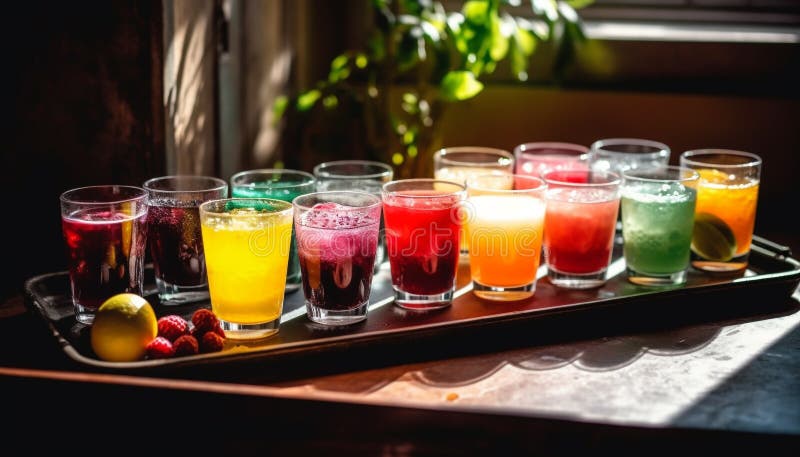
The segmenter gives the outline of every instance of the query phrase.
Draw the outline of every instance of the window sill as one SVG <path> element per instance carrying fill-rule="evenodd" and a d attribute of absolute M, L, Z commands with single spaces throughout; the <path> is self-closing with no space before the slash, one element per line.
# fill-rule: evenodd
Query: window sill
<path fill-rule="evenodd" d="M 763 25 L 739 25 L 699 23 L 680 23 L 653 22 L 593 21 L 588 20 L 584 22 L 586 34 L 589 38 L 598 40 L 629 41 L 691 42 L 720 43 L 752 43 L 775 44 L 795 44 L 800 43 L 800 28 L 794 27 Z"/>

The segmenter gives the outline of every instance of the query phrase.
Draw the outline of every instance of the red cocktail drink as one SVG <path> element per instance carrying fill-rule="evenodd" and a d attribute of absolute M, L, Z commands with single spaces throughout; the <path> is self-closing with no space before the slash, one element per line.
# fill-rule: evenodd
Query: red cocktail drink
<path fill-rule="evenodd" d="M 66 245 L 73 300 L 76 308 L 76 320 L 85 323 L 92 323 L 95 312 L 105 300 L 116 294 L 127 292 L 142 295 L 143 270 L 147 236 L 146 229 L 146 194 L 143 189 L 123 186 L 97 186 L 71 190 L 62 195 L 62 227 Z"/>
<path fill-rule="evenodd" d="M 547 184 L 544 247 L 549 279 L 556 285 L 569 288 L 585 288 L 601 286 L 605 281 L 605 275 L 612 253 L 619 203 L 619 177 L 614 173 L 577 171 L 550 171 L 543 175 Z"/>
<path fill-rule="evenodd" d="M 446 306 L 452 298 L 459 257 L 461 222 L 458 208 L 464 196 L 464 186 L 450 181 L 423 180 L 396 181 L 385 186 L 383 195 L 387 245 L 393 284 L 397 293 L 397 303 L 401 306 L 414 309 Z"/>

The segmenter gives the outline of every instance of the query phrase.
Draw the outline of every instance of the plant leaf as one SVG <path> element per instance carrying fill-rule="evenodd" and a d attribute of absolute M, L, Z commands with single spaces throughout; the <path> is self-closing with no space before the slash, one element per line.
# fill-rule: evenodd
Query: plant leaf
<path fill-rule="evenodd" d="M 579 9 L 584 8 L 594 3 L 594 0 L 565 0 L 565 2 L 575 9 Z"/>
<path fill-rule="evenodd" d="M 444 99 L 450 101 L 458 101 L 470 99 L 480 93 L 483 89 L 484 85 L 475 78 L 474 74 L 468 71 L 451 71 L 446 74 L 440 85 L 441 94 Z"/>
<path fill-rule="evenodd" d="M 272 109 L 273 117 L 275 122 L 282 118 L 285 112 L 288 105 L 288 98 L 284 94 L 275 98 Z"/>
<path fill-rule="evenodd" d="M 466 20 L 476 25 L 481 25 L 486 24 L 489 16 L 489 2 L 486 0 L 471 0 L 464 3 L 462 10 Z"/>
<path fill-rule="evenodd" d="M 300 111 L 306 111 L 310 110 L 321 96 L 321 92 L 317 89 L 313 89 L 302 94 L 298 97 L 297 102 L 297 109 Z"/>
<path fill-rule="evenodd" d="M 514 38 L 514 42 L 521 52 L 527 57 L 532 55 L 535 49 L 536 45 L 536 39 L 532 33 L 523 29 L 519 28 L 515 31 Z"/>
<path fill-rule="evenodd" d="M 500 19 L 494 14 L 491 21 L 491 29 L 492 33 L 491 36 L 492 42 L 490 50 L 490 56 L 495 61 L 499 61 L 506 57 L 509 47 L 508 33 L 506 33 L 507 27 L 504 27 Z"/>
<path fill-rule="evenodd" d="M 332 71 L 341 69 L 342 68 L 348 63 L 348 56 L 343 54 L 341 54 L 332 60 L 331 65 L 331 69 Z"/>

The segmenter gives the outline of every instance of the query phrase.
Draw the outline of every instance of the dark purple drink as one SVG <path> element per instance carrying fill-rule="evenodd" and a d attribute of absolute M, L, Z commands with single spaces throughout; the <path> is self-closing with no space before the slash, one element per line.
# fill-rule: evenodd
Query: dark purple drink
<path fill-rule="evenodd" d="M 148 239 L 154 270 L 160 305 L 176 305 L 208 299 L 207 276 L 199 213 L 199 207 L 204 201 L 227 198 L 227 184 L 221 179 L 208 176 L 177 175 L 153 178 L 143 184 L 149 195 L 148 223 L 149 229 Z"/>
<path fill-rule="evenodd" d="M 206 269 L 198 207 L 150 206 L 148 211 L 149 243 L 155 274 L 158 279 L 177 286 L 201 286 L 206 284 Z"/>
<path fill-rule="evenodd" d="M 358 197 L 367 196 L 371 207 L 358 207 L 332 203 L 318 203 L 306 211 L 299 210 L 296 214 L 295 224 L 303 288 L 310 317 L 317 322 L 361 320 L 366 316 L 366 308 L 369 298 L 376 254 L 380 221 L 380 200 L 368 194 L 352 193 Z M 310 194 L 309 200 L 314 198 L 321 194 Z M 350 194 L 345 192 L 331 192 L 335 194 Z M 359 313 L 348 313 L 352 311 L 359 309 Z"/>
<path fill-rule="evenodd" d="M 62 217 L 62 226 L 66 244 L 73 298 L 78 307 L 92 313 L 107 299 L 116 294 L 126 292 L 142 295 L 142 282 L 143 266 L 146 241 L 146 220 L 144 211 L 135 216 L 119 212 L 102 209 L 83 209 Z"/>

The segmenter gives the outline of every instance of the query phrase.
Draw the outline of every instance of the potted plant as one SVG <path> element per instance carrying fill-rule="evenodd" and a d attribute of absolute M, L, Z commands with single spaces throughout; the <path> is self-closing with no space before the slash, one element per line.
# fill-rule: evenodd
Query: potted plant
<path fill-rule="evenodd" d="M 275 104 L 276 118 L 282 121 L 292 147 L 320 159 L 359 157 L 394 164 L 397 178 L 429 175 L 431 155 L 440 145 L 437 141 L 437 123 L 447 106 L 477 96 L 484 88 L 484 79 L 502 66 L 518 81 L 527 81 L 530 59 L 540 43 L 548 43 L 555 51 L 555 69 L 562 68 L 571 56 L 574 42 L 585 39 L 576 9 L 586 6 L 592 0 L 472 0 L 464 1 L 458 11 L 446 11 L 440 2 L 425 0 L 372 0 L 375 26 L 363 48 L 347 50 L 332 60 L 327 78 L 316 83 L 314 87 L 280 97 Z M 512 15 L 509 10 L 527 8 L 528 14 Z"/>

